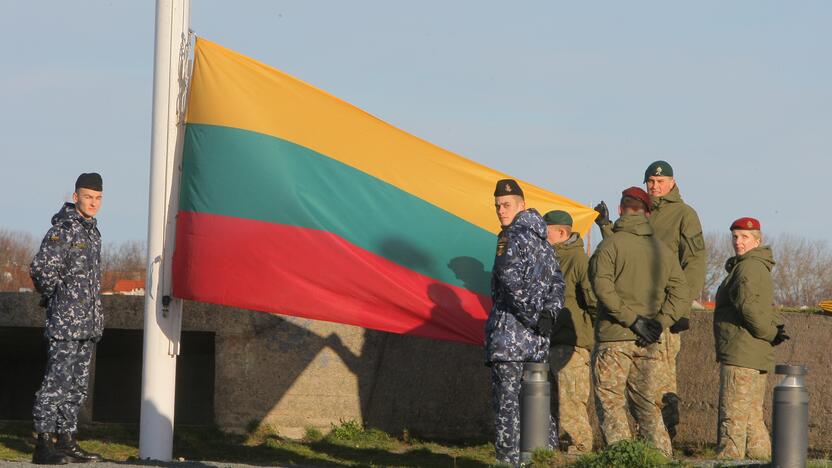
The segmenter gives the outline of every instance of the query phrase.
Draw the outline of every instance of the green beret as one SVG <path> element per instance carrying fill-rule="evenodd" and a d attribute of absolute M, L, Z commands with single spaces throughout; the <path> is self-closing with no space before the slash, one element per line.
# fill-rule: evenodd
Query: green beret
<path fill-rule="evenodd" d="M 673 170 L 671 165 L 665 161 L 661 160 L 656 161 L 649 165 L 645 172 L 644 179 L 645 184 L 650 176 L 673 176 Z"/>
<path fill-rule="evenodd" d="M 571 227 L 573 224 L 573 220 L 571 216 L 568 212 L 560 210 L 554 210 L 546 213 L 543 218 L 547 225 L 566 225 Z"/>
<path fill-rule="evenodd" d="M 521 197 L 525 197 L 522 190 L 515 180 L 511 179 L 502 179 L 497 182 L 494 193 L 495 197 L 510 195 L 518 195 Z"/>

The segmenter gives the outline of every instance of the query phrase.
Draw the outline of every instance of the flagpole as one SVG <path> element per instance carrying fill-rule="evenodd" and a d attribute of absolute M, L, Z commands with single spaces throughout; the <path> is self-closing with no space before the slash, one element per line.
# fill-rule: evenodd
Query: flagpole
<path fill-rule="evenodd" d="M 587 232 L 587 239 L 586 252 L 588 256 L 591 256 L 591 238 L 592 224 L 590 224 L 590 228 Z M 589 206 L 593 206 L 591 201 L 589 205 Z"/>
<path fill-rule="evenodd" d="M 189 23 L 190 0 L 156 0 L 156 11 L 150 179 L 144 331 L 142 389 L 139 454 L 140 458 L 167 461 L 172 459 L 176 370 L 176 365 L 180 342 L 182 301 L 171 297 L 171 263 L 175 230 L 182 142 L 184 134 L 184 108 L 188 63 Z"/>

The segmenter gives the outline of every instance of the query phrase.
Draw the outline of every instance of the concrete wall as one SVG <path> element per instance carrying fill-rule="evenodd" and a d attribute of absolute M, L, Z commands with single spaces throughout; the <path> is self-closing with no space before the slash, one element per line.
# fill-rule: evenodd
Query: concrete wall
<path fill-rule="evenodd" d="M 189 302 L 185 306 L 183 329 L 216 332 L 215 418 L 218 425 L 226 430 L 241 430 L 251 423 L 268 423 L 287 436 L 300 436 L 308 425 L 326 429 L 342 420 L 362 420 L 368 425 L 398 434 L 403 428 L 420 437 L 488 439 L 492 430 L 489 373 L 483 362 L 483 351 L 478 347 L 389 334 L 347 326 Z M 710 312 L 698 312 L 693 315 L 692 330 L 684 334 L 679 365 L 679 391 L 683 402 L 678 442 L 695 444 L 714 443 L 719 370 L 714 358 Z M 776 349 L 778 362 L 808 363 L 811 372 L 807 380 L 811 396 L 810 413 L 810 445 L 816 450 L 832 450 L 832 388 L 828 350 L 825 346 L 832 331 L 832 317 L 788 314 L 785 320 L 792 339 Z M 0 293 L 0 326 L 41 326 L 44 314 L 34 295 Z M 108 328 L 140 329 L 142 325 L 143 297 L 109 296 L 104 298 Z M 770 392 L 765 409 L 770 415 Z"/>

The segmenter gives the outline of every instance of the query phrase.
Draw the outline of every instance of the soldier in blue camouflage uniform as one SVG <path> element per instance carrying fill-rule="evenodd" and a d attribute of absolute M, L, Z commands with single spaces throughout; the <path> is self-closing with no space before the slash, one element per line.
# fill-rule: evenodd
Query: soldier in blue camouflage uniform
<path fill-rule="evenodd" d="M 30 266 L 30 275 L 46 309 L 45 337 L 48 341 L 48 357 L 46 370 L 41 387 L 36 394 L 33 412 L 35 430 L 38 436 L 33 462 L 39 464 L 60 464 L 99 461 L 101 456 L 83 451 L 78 445 L 76 439 L 78 413 L 87 395 L 90 367 L 95 345 L 103 333 L 103 314 L 100 296 L 101 273 L 100 268 L 101 237 L 94 217 L 100 207 L 103 189 L 101 176 L 96 173 L 85 173 L 78 177 L 73 195 L 73 203 L 66 203 L 52 218 L 52 224 Z M 56 446 L 53 439 L 56 433 L 58 441 Z"/>
<path fill-rule="evenodd" d="M 526 209 L 522 191 L 514 180 L 505 179 L 498 182 L 494 193 L 496 212 L 503 228 L 498 240 L 491 285 L 493 305 L 485 327 L 486 361 L 492 371 L 492 389 L 496 436 L 495 448 L 498 462 L 519 465 L 519 415 L 520 384 L 524 362 L 548 362 L 549 337 L 554 318 L 563 305 L 564 282 L 552 248 L 547 241 L 547 227 L 541 215 L 533 209 Z M 552 419 L 549 441 L 550 448 L 556 447 L 557 431 Z"/>

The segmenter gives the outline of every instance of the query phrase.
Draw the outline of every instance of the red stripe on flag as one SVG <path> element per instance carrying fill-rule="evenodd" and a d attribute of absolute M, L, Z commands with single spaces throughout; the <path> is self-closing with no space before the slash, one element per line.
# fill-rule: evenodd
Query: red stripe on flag
<path fill-rule="evenodd" d="M 311 229 L 225 216 L 179 211 L 173 269 L 173 294 L 181 298 L 267 312 L 347 324 L 390 332 L 483 345 L 484 325 L 491 302 L 489 298 L 417 273 L 380 256 L 358 247 L 331 233 Z"/>

